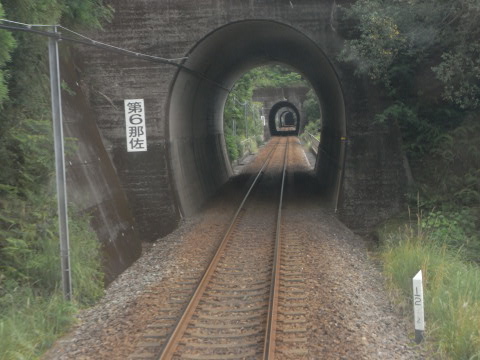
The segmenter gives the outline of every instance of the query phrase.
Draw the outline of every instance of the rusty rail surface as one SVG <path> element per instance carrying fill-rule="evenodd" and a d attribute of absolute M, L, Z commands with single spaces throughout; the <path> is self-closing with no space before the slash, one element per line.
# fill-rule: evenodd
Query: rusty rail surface
<path fill-rule="evenodd" d="M 245 204 L 251 193 L 257 184 L 260 177 L 264 172 L 281 140 L 278 141 L 269 153 L 263 165 L 246 194 L 232 220 L 212 260 L 204 274 L 179 321 L 177 323 L 175 328 L 169 337 L 161 353 L 157 358 L 161 360 L 171 359 L 173 357 L 182 337 L 183 337 L 192 318 L 208 286 L 227 246 L 230 237 L 238 221 L 241 212 Z M 273 315 L 268 315 L 266 336 L 268 337 L 264 344 L 269 343 L 266 360 L 273 353 L 274 349 L 271 344 L 275 345 L 275 329 L 274 325 L 276 317 L 276 302 L 278 302 L 278 277 L 279 266 L 274 266 L 272 284 L 277 290 L 275 291 L 270 290 L 270 298 L 275 300 L 270 302 L 269 308 Z M 283 190 L 285 179 L 288 144 L 288 137 L 285 148 L 284 162 L 282 176 L 282 182 L 281 199 L 283 199 Z M 276 235 L 276 243 L 279 243 L 280 225 L 277 223 Z M 279 258 L 280 249 L 279 245 L 275 245 L 275 257 Z M 277 216 L 277 222 L 281 220 L 281 212 Z M 282 204 L 281 201 L 278 210 L 281 211 Z"/>
<path fill-rule="evenodd" d="M 272 283 L 270 293 L 269 308 L 267 322 L 265 341 L 263 356 L 263 360 L 274 359 L 275 353 L 276 337 L 277 319 L 279 296 L 280 271 L 281 251 L 281 220 L 285 179 L 287 168 L 288 160 L 289 138 L 287 138 L 282 175 L 282 180 L 280 193 L 280 197 L 277 215 L 277 220 L 275 242 L 274 259 L 272 273 Z"/>

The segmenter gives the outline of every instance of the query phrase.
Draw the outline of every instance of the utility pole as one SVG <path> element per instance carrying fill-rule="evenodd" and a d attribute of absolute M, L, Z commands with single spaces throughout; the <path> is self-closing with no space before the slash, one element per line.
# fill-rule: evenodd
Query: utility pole
<path fill-rule="evenodd" d="M 46 31 L 35 29 L 39 27 L 46 27 L 50 25 L 39 25 L 25 24 L 5 19 L 0 19 L 0 29 L 33 33 L 49 38 L 49 62 L 51 93 L 52 115 L 54 134 L 54 142 L 58 209 L 61 265 L 63 295 L 66 300 L 72 300 L 72 287 L 69 240 L 65 163 L 64 152 L 63 121 L 62 114 L 60 68 L 59 63 L 58 42 L 61 40 L 93 47 L 135 58 L 157 63 L 167 64 L 184 70 L 192 74 L 208 81 L 212 84 L 228 92 L 231 91 L 200 73 L 175 62 L 175 60 L 182 60 L 187 58 L 169 59 L 139 53 L 107 44 L 99 42 L 76 33 L 82 39 L 69 37 L 58 32 L 59 25 L 52 26 L 53 31 Z M 71 32 L 72 31 L 65 28 L 64 29 Z"/>
<path fill-rule="evenodd" d="M 72 300 L 72 290 L 68 224 L 68 216 L 65 167 L 64 150 L 63 122 L 61 96 L 60 73 L 58 47 L 58 39 L 54 37 L 49 37 L 49 59 L 52 109 L 52 114 L 54 133 L 54 143 L 56 174 L 57 196 L 59 223 L 60 245 L 60 252 L 63 296 L 67 300 Z M 53 26 L 53 33 L 57 34 L 57 26 Z"/>

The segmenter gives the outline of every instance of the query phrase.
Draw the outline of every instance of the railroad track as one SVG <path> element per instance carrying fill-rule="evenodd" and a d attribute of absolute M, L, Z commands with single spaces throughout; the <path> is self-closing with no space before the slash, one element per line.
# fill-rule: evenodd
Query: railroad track
<path fill-rule="evenodd" d="M 290 358 L 299 359 L 306 354 L 306 300 L 303 295 L 305 283 L 299 270 L 302 255 L 301 246 L 295 244 L 295 238 L 282 230 L 282 206 L 288 160 L 289 138 L 284 137 L 278 139 L 257 175 L 237 211 L 216 253 L 200 281 L 196 283 L 194 275 L 187 275 L 176 284 L 178 303 L 188 303 L 182 311 L 176 306 L 164 308 L 156 323 L 151 328 L 149 340 L 140 345 L 141 350 L 132 355 L 130 359 L 222 359 L 259 359 Z"/>

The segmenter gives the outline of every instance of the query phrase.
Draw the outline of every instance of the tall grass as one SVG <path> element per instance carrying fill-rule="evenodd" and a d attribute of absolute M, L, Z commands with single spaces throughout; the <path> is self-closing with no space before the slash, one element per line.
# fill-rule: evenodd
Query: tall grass
<path fill-rule="evenodd" d="M 60 288 L 61 279 L 57 222 L 54 196 L 42 195 L 30 195 L 29 201 L 12 198 L 3 202 L 0 217 L 7 230 L 0 231 L 2 242 L 0 249 L 0 360 L 37 359 L 53 342 L 56 338 L 65 332 L 74 320 L 73 314 L 81 307 L 92 303 L 103 294 L 103 274 L 101 270 L 100 246 L 95 234 L 89 226 L 89 216 L 71 208 L 70 227 L 71 263 L 74 302 L 70 303 L 63 300 Z"/>
<path fill-rule="evenodd" d="M 420 221 L 418 226 L 408 225 L 398 231 L 388 234 L 384 240 L 382 255 L 385 273 L 391 289 L 400 295 L 399 301 L 406 311 L 413 312 L 411 303 L 412 295 L 412 278 L 421 268 L 424 278 L 425 313 L 427 330 L 427 341 L 434 348 L 436 356 L 446 359 L 462 359 L 469 360 L 480 359 L 480 267 L 476 264 L 465 259 L 461 252 L 449 246 L 447 242 L 435 236 L 435 233 L 424 229 Z"/>
<path fill-rule="evenodd" d="M 0 36 L 0 195 L 0 359 L 36 359 L 73 320 L 72 313 L 80 306 L 91 303 L 102 294 L 103 284 L 99 254 L 99 245 L 94 232 L 90 229 L 88 216 L 77 211 L 70 212 L 70 231 L 74 304 L 64 302 L 58 290 L 60 282 L 60 267 L 55 195 L 51 185 L 54 178 L 53 140 L 50 113 L 50 97 L 48 89 L 48 56 L 44 38 L 27 36 L 17 32 L 11 33 L 3 32 Z M 112 19 L 113 9 L 101 0 L 16 0 L 12 1 L 0 1 L 0 16 L 25 23 L 62 24 L 80 31 L 84 28 L 100 28 L 103 22 Z"/>
<path fill-rule="evenodd" d="M 31 288 L 25 287 L 13 290 L 8 296 L 1 297 L 0 302 L 0 360 L 35 359 L 39 358 L 43 351 L 51 345 L 59 335 L 66 331 L 73 321 L 73 315 L 75 311 L 75 305 L 64 301 L 61 293 L 57 291 L 47 298 L 42 296 L 35 295 Z"/>

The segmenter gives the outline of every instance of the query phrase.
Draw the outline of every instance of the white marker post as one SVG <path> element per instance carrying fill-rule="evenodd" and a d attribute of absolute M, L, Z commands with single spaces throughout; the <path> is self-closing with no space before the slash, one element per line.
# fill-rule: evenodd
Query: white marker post
<path fill-rule="evenodd" d="M 413 292 L 414 308 L 415 330 L 415 340 L 417 344 L 423 341 L 425 328 L 424 313 L 423 287 L 422 275 L 422 271 L 420 270 L 413 279 Z"/>

